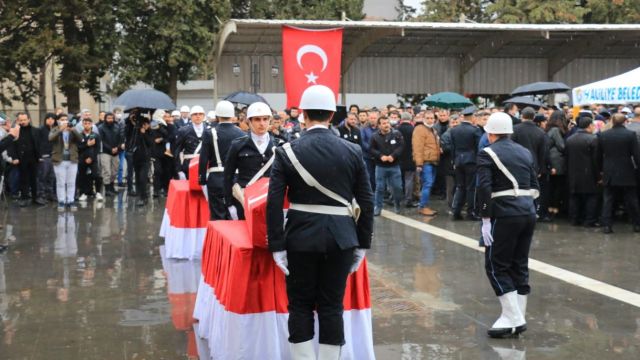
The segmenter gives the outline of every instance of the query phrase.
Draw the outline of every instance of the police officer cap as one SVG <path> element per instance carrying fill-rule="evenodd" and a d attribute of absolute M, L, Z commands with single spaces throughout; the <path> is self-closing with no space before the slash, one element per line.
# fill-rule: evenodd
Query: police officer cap
<path fill-rule="evenodd" d="M 190 108 L 187 106 L 185 105 L 180 108 L 180 112 L 184 112 L 188 113 L 190 112 Z"/>
<path fill-rule="evenodd" d="M 513 134 L 513 122 L 510 116 L 503 112 L 496 112 L 491 114 L 484 128 L 485 132 L 492 134 Z"/>
<path fill-rule="evenodd" d="M 272 116 L 272 112 L 269 106 L 266 104 L 262 102 L 255 102 L 250 105 L 247 110 L 247 118 L 266 116 Z"/>
<path fill-rule="evenodd" d="M 323 85 L 314 85 L 307 88 L 302 94 L 299 107 L 303 110 L 323 110 L 335 112 L 336 110 L 336 102 L 335 95 L 331 89 Z"/>
<path fill-rule="evenodd" d="M 175 110 L 171 112 L 171 116 L 173 117 L 182 115 L 181 114 L 180 111 L 176 110 Z"/>
<path fill-rule="evenodd" d="M 197 105 L 191 108 L 190 115 L 197 114 L 205 114 L 204 110 L 201 106 Z"/>
<path fill-rule="evenodd" d="M 218 117 L 226 118 L 230 118 L 235 116 L 235 110 L 234 105 L 230 102 L 226 100 L 222 100 L 216 105 L 215 112 Z"/>
<path fill-rule="evenodd" d="M 472 105 L 462 110 L 462 115 L 466 116 L 470 116 L 474 114 L 477 109 L 476 107 Z"/>

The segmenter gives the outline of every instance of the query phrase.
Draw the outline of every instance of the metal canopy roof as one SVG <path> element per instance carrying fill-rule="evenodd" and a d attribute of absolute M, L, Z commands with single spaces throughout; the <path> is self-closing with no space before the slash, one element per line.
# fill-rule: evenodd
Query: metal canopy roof
<path fill-rule="evenodd" d="M 552 25 L 506 24 L 443 23 L 406 22 L 271 20 L 231 20 L 225 24 L 224 31 L 229 35 L 219 39 L 219 55 L 249 55 L 265 53 L 281 54 L 281 25 L 314 28 L 344 27 L 343 47 L 346 56 L 354 45 L 366 42 L 367 46 L 359 52 L 358 56 L 367 57 L 463 57 L 473 51 L 482 52 L 485 57 L 528 57 L 553 58 L 560 53 L 577 51 L 580 57 L 611 57 L 631 58 L 640 57 L 640 25 Z"/>
<path fill-rule="evenodd" d="M 233 63 L 253 62 L 257 55 L 274 55 L 274 60 L 282 54 L 281 29 L 283 25 L 315 29 L 340 27 L 344 29 L 341 77 L 341 88 L 343 95 L 352 89 L 364 92 L 392 91 L 401 92 L 420 91 L 425 88 L 463 91 L 468 88 L 496 93 L 508 92 L 521 81 L 556 81 L 557 74 L 573 78 L 578 82 L 591 80 L 590 76 L 602 76 L 640 64 L 640 25 L 633 24 L 617 25 L 561 25 L 448 23 L 362 21 L 260 20 L 231 20 L 225 23 L 217 36 L 214 63 L 215 79 L 221 74 L 220 87 L 224 90 L 250 87 L 250 79 L 242 75 L 234 79 L 226 70 L 218 75 L 218 70 Z M 272 91 L 282 91 L 282 80 L 265 77 L 263 83 Z M 401 76 L 393 86 L 379 81 L 388 73 L 393 80 Z M 408 73 L 394 71 L 396 66 L 411 66 Z M 357 71 L 350 75 L 350 69 L 358 58 Z M 217 96 L 218 84 L 214 88 L 214 96 Z M 265 76 L 264 68 L 259 77 Z M 490 72 L 492 76 L 482 76 Z M 501 74 L 505 69 L 509 73 Z"/>

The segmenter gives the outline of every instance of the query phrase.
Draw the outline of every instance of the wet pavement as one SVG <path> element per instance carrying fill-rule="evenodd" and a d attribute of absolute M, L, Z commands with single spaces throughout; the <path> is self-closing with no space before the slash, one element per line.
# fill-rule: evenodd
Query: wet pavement
<path fill-rule="evenodd" d="M 25 209 L 0 207 L 0 245 L 7 238 L 10 248 L 0 258 L 0 359 L 176 359 L 195 358 L 189 315 L 198 263 L 161 258 L 162 239 L 157 236 L 164 206 L 159 201 L 138 209 L 123 195 L 100 206 L 92 202 L 75 212 L 58 213 L 53 206 Z M 486 330 L 499 314 L 499 305 L 485 276 L 482 253 L 384 217 L 377 219 L 374 246 L 368 253 L 370 269 L 375 351 L 379 359 L 640 359 L 640 309 L 536 272 L 531 273 L 532 292 L 527 313 L 529 330 L 518 339 L 494 340 L 486 338 Z M 531 253 L 532 258 L 635 292 L 640 292 L 638 250 L 640 235 L 632 233 L 629 225 L 617 224 L 614 235 L 603 235 L 599 230 L 571 227 L 563 221 L 538 226 Z M 407 210 L 405 216 L 472 238 L 478 237 L 480 224 L 471 222 L 453 222 L 445 215 L 426 220 Z M 435 208 L 442 210 L 442 203 L 435 202 Z"/>

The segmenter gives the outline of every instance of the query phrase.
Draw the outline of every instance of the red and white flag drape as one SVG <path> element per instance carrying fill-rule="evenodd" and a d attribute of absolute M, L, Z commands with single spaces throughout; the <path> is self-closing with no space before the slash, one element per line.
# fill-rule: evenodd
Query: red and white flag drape
<path fill-rule="evenodd" d="M 341 67 L 342 37 L 343 28 L 314 30 L 283 26 L 282 31 L 282 49 L 285 88 L 287 96 L 287 107 L 299 106 L 300 98 L 305 89 L 313 85 L 324 85 L 333 90 L 337 97 L 339 91 Z"/>

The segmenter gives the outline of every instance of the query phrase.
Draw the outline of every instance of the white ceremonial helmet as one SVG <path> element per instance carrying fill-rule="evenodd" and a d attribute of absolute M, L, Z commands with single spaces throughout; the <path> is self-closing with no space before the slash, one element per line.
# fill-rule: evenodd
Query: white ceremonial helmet
<path fill-rule="evenodd" d="M 201 106 L 197 105 L 191 108 L 190 115 L 197 114 L 205 114 L 204 110 Z"/>
<path fill-rule="evenodd" d="M 180 111 L 176 110 L 174 110 L 171 112 L 171 116 L 173 117 L 178 116 L 178 118 L 181 114 Z"/>
<path fill-rule="evenodd" d="M 247 110 L 247 118 L 249 119 L 253 117 L 264 116 L 272 116 L 272 112 L 269 106 L 266 104 L 262 102 L 255 102 L 250 105 Z"/>
<path fill-rule="evenodd" d="M 189 106 L 184 105 L 184 107 L 183 105 L 180 109 L 180 112 L 184 112 L 189 113 L 190 111 L 190 110 Z"/>
<path fill-rule="evenodd" d="M 307 88 L 303 93 L 301 97 L 299 108 L 303 110 L 317 110 L 336 111 L 336 101 L 334 92 L 326 86 L 322 85 L 314 85 Z"/>
<path fill-rule="evenodd" d="M 235 109 L 234 105 L 230 102 L 226 100 L 219 101 L 215 108 L 215 112 L 218 117 L 226 118 L 230 118 L 235 116 Z"/>
<path fill-rule="evenodd" d="M 503 112 L 496 112 L 491 114 L 484 128 L 485 132 L 489 134 L 513 134 L 513 123 L 511 117 L 507 114 Z"/>
<path fill-rule="evenodd" d="M 216 119 L 216 115 L 215 111 L 212 110 L 207 113 L 207 118 L 212 119 Z"/>

